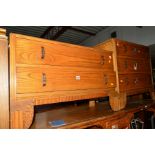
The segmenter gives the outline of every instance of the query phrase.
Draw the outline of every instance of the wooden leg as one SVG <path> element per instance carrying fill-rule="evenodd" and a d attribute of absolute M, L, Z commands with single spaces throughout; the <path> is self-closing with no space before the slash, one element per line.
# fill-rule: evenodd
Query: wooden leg
<path fill-rule="evenodd" d="M 11 108 L 11 113 L 10 115 L 11 119 L 10 123 L 11 123 L 10 125 L 12 129 L 28 129 L 31 125 L 33 120 L 34 112 L 34 108 L 32 104 L 28 104 L 30 103 L 25 101 L 23 102 L 17 103 L 13 106 Z"/>
<path fill-rule="evenodd" d="M 113 111 L 118 111 L 125 108 L 125 107 L 127 103 L 127 97 L 126 93 L 119 93 L 119 94 L 115 92 L 116 93 L 111 93 L 109 96 L 110 105 Z"/>
<path fill-rule="evenodd" d="M 94 101 L 96 100 L 91 100 L 90 99 L 89 104 L 90 109 L 91 107 L 95 107 L 96 102 Z"/>

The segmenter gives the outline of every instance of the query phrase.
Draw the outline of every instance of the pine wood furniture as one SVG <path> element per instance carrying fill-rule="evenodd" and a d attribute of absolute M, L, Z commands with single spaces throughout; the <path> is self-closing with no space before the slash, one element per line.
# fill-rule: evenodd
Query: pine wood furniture
<path fill-rule="evenodd" d="M 111 39 L 106 41 L 95 46 L 96 49 L 104 50 L 108 50 L 113 52 L 113 55 L 114 69 L 116 73 L 116 82 L 117 84 L 115 97 L 119 100 L 111 102 L 113 103 L 112 108 L 116 111 L 122 109 L 126 106 L 126 96 L 140 93 L 149 92 L 152 96 L 153 100 L 154 98 L 153 87 L 152 72 L 149 51 L 148 47 L 141 45 L 121 40 L 117 39 Z M 116 98 L 110 98 L 113 100 Z"/>
<path fill-rule="evenodd" d="M 8 75 L 8 41 L 6 35 L 6 30 L 0 28 L 0 129 L 3 128 L 4 128 L 8 129 L 9 127 L 9 87 L 8 80 L 9 82 Z"/>
<path fill-rule="evenodd" d="M 114 92 L 116 85 L 116 76 L 113 67 L 113 63 L 112 52 L 100 50 L 92 48 L 85 47 L 64 43 L 31 37 L 15 34 L 11 34 L 10 37 L 10 108 L 11 128 L 29 128 L 32 122 L 34 115 L 34 106 L 37 105 L 50 104 L 54 103 L 78 100 L 85 99 L 92 99 L 107 96 Z M 91 107 L 94 103 L 90 102 Z"/>
<path fill-rule="evenodd" d="M 109 42 L 99 45 L 94 48 L 85 47 L 53 41 L 15 34 L 11 34 L 9 37 L 9 48 L 6 34 L 5 36 L 6 31 L 0 28 L 0 54 L 1 52 L 0 61 L 0 79 L 1 85 L 0 92 L 0 128 L 29 128 L 31 125 L 34 118 L 34 107 L 38 105 L 50 104 L 78 100 L 89 99 L 90 101 L 89 108 L 95 108 L 95 99 L 100 97 L 109 96 L 111 108 L 115 111 L 119 110 L 125 107 L 126 103 L 126 95 L 139 93 L 142 92 L 152 91 L 152 87 L 150 61 L 149 56 L 147 51 L 147 47 L 117 40 L 112 40 Z M 119 122 L 126 122 L 124 127 L 123 124 L 118 125 L 119 128 L 125 128 L 129 122 L 128 116 L 123 114 L 116 119 L 121 120 L 125 120 Z M 104 128 L 110 128 L 116 120 L 115 119 L 109 121 Z M 130 55 L 131 50 L 134 54 Z M 136 46 L 136 50 L 132 48 Z M 127 55 L 123 54 L 127 52 Z"/>

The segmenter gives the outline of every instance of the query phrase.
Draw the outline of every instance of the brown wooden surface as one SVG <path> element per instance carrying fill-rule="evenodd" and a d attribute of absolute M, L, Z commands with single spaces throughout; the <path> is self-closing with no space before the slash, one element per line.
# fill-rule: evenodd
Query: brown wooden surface
<path fill-rule="evenodd" d="M 132 88 L 134 94 L 134 91 L 140 87 L 143 87 L 144 89 L 149 86 L 151 90 L 153 86 L 152 81 L 151 69 L 150 60 L 149 50 L 148 47 L 141 45 L 117 39 L 111 39 L 109 40 L 104 42 L 94 47 L 98 49 L 109 50 L 113 51 L 113 59 L 115 63 L 115 64 L 114 68 L 116 72 L 117 84 L 117 89 L 116 87 L 117 92 L 121 92 L 125 91 L 128 93 L 129 90 L 130 93 Z M 126 87 L 122 86 L 122 79 L 127 79 L 128 77 L 128 80 L 126 80 L 128 84 L 128 89 Z M 140 83 L 140 81 L 144 81 L 139 84 L 135 84 L 134 86 L 132 81 L 136 78 L 138 78 Z M 136 74 L 139 73 L 145 73 L 145 75 L 143 74 Z"/>
<path fill-rule="evenodd" d="M 91 48 L 53 41 L 20 35 L 15 34 L 11 34 L 10 37 L 10 91 L 10 95 L 11 112 L 13 107 L 16 107 L 17 102 L 21 103 L 24 101 L 25 105 L 26 104 L 25 100 L 33 100 L 32 104 L 35 105 L 47 104 L 70 101 L 85 99 L 92 99 L 109 95 L 111 91 L 114 91 L 116 84 L 115 72 L 113 70 L 113 61 L 112 52 L 100 50 L 98 50 Z M 16 118 L 19 113 L 14 113 Z M 16 128 L 13 124 L 12 127 Z M 12 114 L 11 117 L 15 117 Z"/>
<path fill-rule="evenodd" d="M 6 31 L 2 29 L 0 29 L 0 130 L 1 128 L 4 129 L 9 128 L 9 92 L 8 79 L 9 81 L 8 76 L 8 44 L 7 37 L 4 35 Z"/>
<path fill-rule="evenodd" d="M 99 51 L 101 52 L 99 52 L 92 48 L 83 47 L 70 45 L 71 44 L 66 44 L 58 42 L 52 42 L 54 41 L 48 42 L 46 43 L 41 40 L 35 41 L 32 39 L 22 39 L 22 37 L 17 35 L 16 40 L 16 64 L 40 65 L 63 66 L 76 67 L 82 67 L 97 68 L 108 69 L 113 70 L 112 58 L 112 54 L 110 53 Z M 45 53 L 43 55 L 42 51 L 43 52 Z"/>
<path fill-rule="evenodd" d="M 96 106 L 90 108 L 88 104 L 84 104 L 77 106 L 72 105 L 57 107 L 50 107 L 52 108 L 47 110 L 41 111 L 41 110 L 36 113 L 35 116 L 33 123 L 31 127 L 32 128 L 56 128 L 49 125 L 49 122 L 57 120 L 63 120 L 67 124 L 65 125 L 57 128 L 88 128 L 94 125 L 102 126 L 102 128 L 129 128 L 129 123 L 133 117 L 133 113 L 137 112 L 142 110 L 151 108 L 155 103 L 154 102 L 150 100 L 145 100 L 147 101 L 133 101 L 127 104 L 126 108 L 123 110 L 116 112 L 112 111 L 110 107 L 108 102 L 96 103 Z"/>
<path fill-rule="evenodd" d="M 131 95 L 143 92 L 149 92 L 153 91 L 153 85 L 151 63 L 149 48 L 145 46 L 117 39 L 111 39 L 106 41 L 95 46 L 96 49 L 104 50 L 108 50 L 113 52 L 113 57 L 114 69 L 116 73 L 116 90 L 118 94 L 121 93 L 126 93 L 126 95 Z M 120 102 L 115 102 L 118 103 Z M 120 104 L 115 104 L 118 105 Z"/>
<path fill-rule="evenodd" d="M 65 67 L 54 66 L 52 67 L 41 66 L 39 67 L 17 67 L 16 71 L 17 83 L 17 94 L 30 93 L 46 92 L 63 91 L 75 90 L 86 89 L 105 89 L 110 87 L 111 88 L 116 86 L 115 80 L 115 76 L 113 75 L 108 75 L 108 73 L 102 71 L 102 69 L 85 68 Z M 42 77 L 44 72 L 46 78 L 45 85 L 43 85 Z M 107 77 L 103 77 L 105 76 L 103 75 L 107 76 Z M 107 82 L 106 79 L 106 78 L 107 78 Z"/>

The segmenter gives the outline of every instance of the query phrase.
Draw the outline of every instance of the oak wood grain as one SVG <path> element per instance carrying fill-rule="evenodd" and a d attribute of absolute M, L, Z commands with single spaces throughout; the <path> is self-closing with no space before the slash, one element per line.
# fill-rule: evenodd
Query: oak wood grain
<path fill-rule="evenodd" d="M 78 100 L 85 99 L 92 99 L 100 97 L 108 96 L 110 92 L 115 90 L 116 84 L 115 72 L 114 72 L 112 52 L 82 46 L 78 46 L 70 44 L 63 43 L 55 41 L 51 41 L 44 39 L 15 34 L 11 34 L 10 37 L 10 97 L 12 128 L 25 127 L 24 123 L 26 119 L 24 116 L 25 112 L 23 109 L 11 111 L 17 106 L 18 102 L 22 103 L 23 100 L 32 100 L 33 106 L 38 105 Z M 22 122 L 17 116 L 21 116 Z M 17 122 L 16 123 L 14 118 L 17 118 Z M 31 113 L 31 110 L 26 112 Z M 27 105 L 29 103 L 23 102 Z"/>
<path fill-rule="evenodd" d="M 5 30 L 0 29 L 0 129 L 2 128 L 4 129 L 9 128 L 9 84 L 8 80 L 9 82 L 8 75 L 8 42 L 7 37 L 3 34 L 5 34 Z"/>

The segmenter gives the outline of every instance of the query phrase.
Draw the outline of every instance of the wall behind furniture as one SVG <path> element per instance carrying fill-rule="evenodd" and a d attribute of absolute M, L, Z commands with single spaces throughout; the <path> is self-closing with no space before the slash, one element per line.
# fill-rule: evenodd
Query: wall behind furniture
<path fill-rule="evenodd" d="M 155 44 L 155 26 L 144 26 L 141 28 L 139 28 L 135 26 L 111 26 L 104 30 L 103 30 L 97 34 L 98 35 L 89 38 L 82 42 L 81 44 L 87 46 L 92 46 L 104 41 L 110 38 L 111 38 L 111 33 L 115 31 L 117 32 L 117 38 L 124 40 L 141 44 L 149 46 L 147 45 L 150 45 Z"/>
<path fill-rule="evenodd" d="M 152 61 L 153 68 L 155 68 L 155 26 L 144 26 L 141 28 L 139 28 L 135 26 L 111 26 L 104 30 L 103 30 L 100 32 L 95 36 L 89 38 L 82 42 L 81 45 L 88 46 L 93 46 L 106 40 L 111 38 L 111 33 L 116 31 L 117 35 L 117 38 L 131 42 L 132 42 L 145 45 L 148 46 L 150 46 L 150 50 Z"/>

